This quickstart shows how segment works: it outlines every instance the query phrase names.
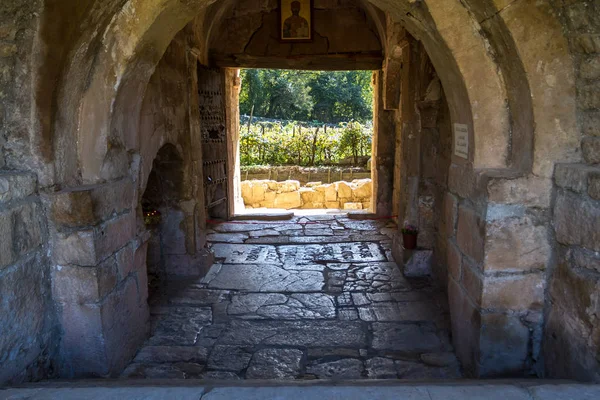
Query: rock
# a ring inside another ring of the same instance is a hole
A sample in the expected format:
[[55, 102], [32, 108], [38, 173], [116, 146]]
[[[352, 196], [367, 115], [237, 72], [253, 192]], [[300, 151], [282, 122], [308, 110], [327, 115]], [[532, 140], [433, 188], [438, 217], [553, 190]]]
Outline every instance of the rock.
[[300, 193], [302, 200], [303, 204], [310, 203], [318, 203], [323, 204], [325, 201], [325, 193], [323, 192], [312, 189], [305, 188], [301, 188]]
[[363, 207], [362, 203], [357, 203], [347, 202], [349, 203], [344, 203], [343, 208], [345, 210], [362, 210], [363, 208]]
[[319, 379], [360, 379], [362, 376], [363, 369], [363, 364], [361, 360], [350, 358], [349, 358], [336, 361], [320, 363], [307, 366], [307, 373], [316, 375]]
[[213, 348], [208, 359], [207, 366], [209, 368], [217, 370], [222, 370], [235, 372], [239, 372], [247, 367], [252, 357], [252, 354], [243, 348], [238, 346], [220, 345], [213, 346]]
[[355, 185], [352, 189], [352, 194], [354, 199], [370, 199], [372, 195], [372, 181], [369, 179], [362, 180], [354, 180]]
[[337, 195], [340, 200], [345, 199], [351, 199], [352, 197], [352, 188], [346, 182], [340, 181], [341, 182], [336, 182], [333, 187], [337, 190]]
[[206, 347], [192, 346], [145, 346], [139, 351], [134, 360], [134, 362], [142, 363], [146, 362], [153, 363], [169, 363], [180, 362], [205, 363], [208, 355], [208, 351]]
[[275, 198], [274, 203], [273, 202], [275, 208], [291, 209], [295, 208], [299, 208], [302, 206], [302, 202], [300, 192], [296, 191], [289, 191], [291, 192], [278, 193]]
[[397, 374], [396, 367], [394, 361], [390, 359], [380, 357], [376, 357], [370, 359], [366, 361], [366, 369], [368, 377], [374, 379], [397, 379]]
[[282, 182], [278, 183], [278, 186], [277, 193], [285, 193], [297, 191], [300, 189], [300, 182], [296, 180], [289, 180]]
[[328, 202], [337, 202], [338, 198], [338, 194], [336, 188], [334, 184], [330, 184], [332, 185], [324, 185], [325, 187], [325, 201]]
[[408, 261], [404, 265], [403, 272], [405, 276], [410, 277], [421, 277], [430, 276], [432, 272], [432, 268], [433, 250], [416, 250], [411, 252], [412, 253]]
[[263, 349], [256, 352], [253, 356], [246, 374], [246, 379], [293, 379], [300, 374], [301, 364], [303, 356], [303, 352], [296, 349]]
[[322, 185], [322, 182], [307, 182], [305, 186], [309, 188], [311, 188]]
[[392, 322], [375, 322], [373, 325], [373, 348], [377, 350], [387, 350], [417, 353], [438, 351], [442, 349], [442, 343], [436, 334], [433, 327], [427, 327], [423, 325], [396, 323]]

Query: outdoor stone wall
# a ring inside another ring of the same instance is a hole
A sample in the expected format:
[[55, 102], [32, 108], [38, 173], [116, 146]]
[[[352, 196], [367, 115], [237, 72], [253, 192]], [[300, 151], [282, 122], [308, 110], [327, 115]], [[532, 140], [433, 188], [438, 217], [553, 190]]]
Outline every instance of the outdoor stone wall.
[[369, 210], [371, 206], [372, 184], [370, 179], [363, 179], [350, 182], [341, 181], [329, 184], [321, 184], [321, 182], [311, 182], [304, 187], [300, 187], [300, 182], [291, 180], [280, 182], [269, 180], [262, 180], [242, 181], [241, 185], [242, 197], [247, 208], [309, 209]]
[[574, 61], [577, 85], [578, 128], [581, 135], [581, 163], [557, 164], [554, 173], [555, 192], [553, 206], [553, 224], [556, 243], [556, 265], [550, 275], [544, 337], [544, 351], [546, 370], [550, 377], [574, 377], [600, 382], [600, 302], [600, 182], [600, 4], [596, 1], [574, 1], [560, 2], [553, 3], [562, 23]]
[[371, 172], [363, 168], [320, 167], [279, 166], [267, 166], [265, 167], [244, 167], [241, 173], [242, 180], [273, 180], [277, 181], [292, 180], [299, 181], [301, 185], [305, 185], [310, 182], [315, 182], [332, 183], [340, 181], [352, 181], [356, 179], [371, 179]]

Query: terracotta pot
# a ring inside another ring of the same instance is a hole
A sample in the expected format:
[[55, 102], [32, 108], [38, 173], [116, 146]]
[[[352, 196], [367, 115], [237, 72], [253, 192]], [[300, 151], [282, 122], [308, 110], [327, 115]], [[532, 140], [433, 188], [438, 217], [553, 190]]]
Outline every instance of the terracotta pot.
[[417, 246], [417, 240], [418, 234], [409, 234], [403, 233], [403, 247], [406, 249], [415, 249]]

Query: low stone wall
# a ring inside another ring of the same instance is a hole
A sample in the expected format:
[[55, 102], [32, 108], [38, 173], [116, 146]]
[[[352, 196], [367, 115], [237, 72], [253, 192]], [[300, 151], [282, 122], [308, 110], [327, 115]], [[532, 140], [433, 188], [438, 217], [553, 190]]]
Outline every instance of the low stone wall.
[[319, 182], [310, 182], [302, 188], [299, 181], [291, 180], [280, 182], [269, 180], [249, 180], [241, 182], [242, 197], [247, 208], [309, 209], [336, 209], [355, 210], [370, 209], [371, 205], [372, 185], [371, 179], [357, 179], [350, 182], [341, 181], [328, 184], [323, 184]]
[[356, 167], [333, 166], [329, 167], [311, 167], [289, 166], [260, 166], [256, 167], [242, 167], [241, 172], [241, 179], [249, 181], [252, 180], [271, 180], [281, 182], [288, 180], [294, 180], [298, 181], [304, 186], [308, 183], [312, 182], [333, 183], [341, 181], [351, 181], [359, 179], [371, 179], [371, 173], [369, 169]]

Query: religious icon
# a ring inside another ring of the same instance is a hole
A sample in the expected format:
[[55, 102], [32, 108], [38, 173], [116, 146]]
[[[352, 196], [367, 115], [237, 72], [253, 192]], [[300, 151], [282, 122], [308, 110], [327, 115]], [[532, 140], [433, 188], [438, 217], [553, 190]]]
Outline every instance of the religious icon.
[[308, 41], [312, 40], [312, 0], [280, 0], [279, 8], [280, 14], [280, 39], [283, 41]]

